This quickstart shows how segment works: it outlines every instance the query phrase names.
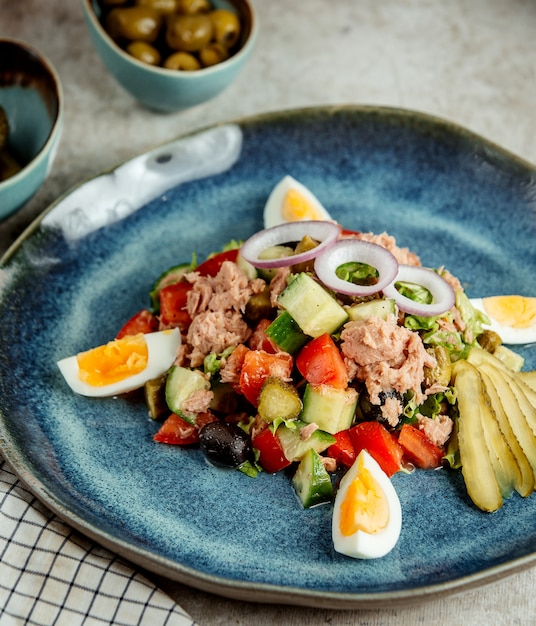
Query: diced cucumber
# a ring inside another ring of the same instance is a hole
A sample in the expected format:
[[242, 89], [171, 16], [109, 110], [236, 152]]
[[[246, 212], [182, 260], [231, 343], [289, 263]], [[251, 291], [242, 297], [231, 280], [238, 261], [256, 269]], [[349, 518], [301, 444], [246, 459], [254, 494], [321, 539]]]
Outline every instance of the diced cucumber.
[[291, 462], [300, 461], [303, 456], [309, 449], [314, 449], [318, 454], [322, 452], [335, 442], [333, 435], [319, 429], [315, 431], [307, 438], [302, 438], [300, 434], [304, 427], [309, 426], [305, 422], [298, 420], [293, 423], [294, 429], [282, 424], [277, 428], [276, 434], [284, 453], [285, 457]]
[[266, 329], [266, 335], [273, 340], [280, 349], [294, 355], [310, 338], [304, 333], [288, 311], [284, 311], [278, 315]]
[[379, 317], [386, 320], [389, 315], [397, 315], [397, 307], [394, 299], [378, 299], [356, 304], [347, 308], [346, 310], [350, 320], [353, 321], [365, 320], [373, 316]]
[[193, 269], [192, 263], [184, 263], [172, 267], [163, 272], [155, 282], [150, 293], [151, 304], [154, 312], [157, 313], [160, 307], [159, 296], [161, 289], [172, 284], [179, 282], [183, 275]]
[[345, 309], [334, 299], [332, 295], [309, 275], [301, 272], [281, 293], [278, 298], [280, 305], [287, 310], [305, 334], [315, 338], [325, 333], [332, 334], [349, 318]]
[[259, 396], [258, 412], [260, 417], [267, 423], [272, 423], [275, 419], [292, 420], [297, 418], [302, 409], [302, 402], [296, 389], [291, 385], [276, 377], [268, 377], [264, 383]]
[[167, 405], [172, 412], [177, 414], [190, 423], [194, 424], [195, 420], [184, 412], [182, 408], [183, 403], [197, 390], [210, 390], [210, 383], [200, 370], [193, 370], [179, 366], [173, 366], [170, 370], [167, 377], [165, 394]]
[[356, 390], [352, 388], [342, 389], [337, 389], [327, 385], [315, 385], [307, 384], [303, 398], [303, 409], [300, 419], [307, 423], [316, 423], [321, 430], [334, 434], [351, 426], [354, 418], [358, 396]]
[[308, 508], [326, 502], [330, 502], [333, 497], [333, 488], [330, 476], [326, 469], [318, 453], [313, 449], [309, 449], [304, 455], [292, 480], [294, 488], [304, 508]]

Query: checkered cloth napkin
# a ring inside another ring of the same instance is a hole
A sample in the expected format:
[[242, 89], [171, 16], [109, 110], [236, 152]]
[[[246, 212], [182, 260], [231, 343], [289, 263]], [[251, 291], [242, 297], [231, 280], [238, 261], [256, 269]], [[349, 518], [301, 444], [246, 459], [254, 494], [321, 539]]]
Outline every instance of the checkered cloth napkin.
[[88, 626], [105, 624], [121, 626], [196, 626], [189, 615], [169, 597], [118, 557], [87, 539], [64, 523], [38, 501], [18, 480], [4, 460], [0, 456], [0, 625], [5, 626]]

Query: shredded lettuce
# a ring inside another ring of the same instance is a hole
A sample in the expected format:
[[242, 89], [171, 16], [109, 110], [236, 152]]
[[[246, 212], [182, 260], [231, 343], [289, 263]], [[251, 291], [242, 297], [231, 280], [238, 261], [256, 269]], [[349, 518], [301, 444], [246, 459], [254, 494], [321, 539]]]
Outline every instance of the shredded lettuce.
[[222, 361], [228, 357], [232, 353], [236, 346], [231, 346], [220, 353], [212, 352], [205, 357], [203, 365], [204, 369], [204, 373], [213, 376], [219, 372], [222, 364]]

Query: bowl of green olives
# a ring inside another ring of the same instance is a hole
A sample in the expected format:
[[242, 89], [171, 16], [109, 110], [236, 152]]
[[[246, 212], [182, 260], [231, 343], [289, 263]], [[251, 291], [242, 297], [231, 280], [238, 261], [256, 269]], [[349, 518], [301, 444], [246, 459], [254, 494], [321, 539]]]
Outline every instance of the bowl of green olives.
[[63, 123], [63, 93], [59, 77], [50, 62], [35, 48], [19, 40], [8, 38], [0, 38], [0, 219], [4, 219], [26, 203], [37, 191], [46, 179], [56, 154]]
[[190, 108], [215, 97], [232, 83], [251, 54], [257, 36], [257, 22], [253, 7], [249, 0], [82, 0], [86, 21], [92, 41], [105, 66], [123, 88], [145, 107], [159, 112], [170, 112]]

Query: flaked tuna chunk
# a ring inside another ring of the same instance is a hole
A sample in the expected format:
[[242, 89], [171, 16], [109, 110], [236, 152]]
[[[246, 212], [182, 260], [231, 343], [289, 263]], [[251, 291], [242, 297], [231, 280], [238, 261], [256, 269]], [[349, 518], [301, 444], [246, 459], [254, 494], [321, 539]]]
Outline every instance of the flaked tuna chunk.
[[252, 294], [262, 291], [266, 283], [261, 278], [250, 281], [244, 271], [231, 261], [225, 261], [216, 276], [202, 276], [194, 271], [185, 275], [185, 279], [193, 285], [193, 289], [188, 293], [187, 310], [192, 319], [198, 314], [207, 310], [216, 311], [222, 311], [231, 310], [244, 312], [247, 303]]
[[441, 414], [434, 418], [431, 418], [418, 414], [418, 426], [424, 433], [431, 442], [440, 447], [444, 445], [449, 439], [453, 429], [454, 424], [452, 419], [449, 416]]
[[191, 394], [181, 405], [181, 410], [185, 416], [193, 418], [198, 414], [207, 412], [214, 395], [212, 390], [198, 389]]
[[[420, 404], [426, 397], [421, 390], [424, 377], [424, 367], [434, 368], [436, 364], [434, 357], [427, 353], [418, 334], [397, 324], [393, 315], [389, 320], [374, 317], [359, 321], [353, 321], [346, 324], [341, 334], [341, 350], [350, 380], [354, 379], [364, 382], [373, 404], [381, 404], [379, 393], [395, 390], [402, 394], [411, 389], [415, 394], [417, 403]], [[387, 407], [391, 412], [394, 407]]]
[[252, 332], [238, 311], [205, 311], [194, 318], [188, 330], [186, 340], [191, 349], [189, 356], [191, 368], [202, 365], [204, 358], [212, 352], [220, 353], [228, 347], [246, 342]]

